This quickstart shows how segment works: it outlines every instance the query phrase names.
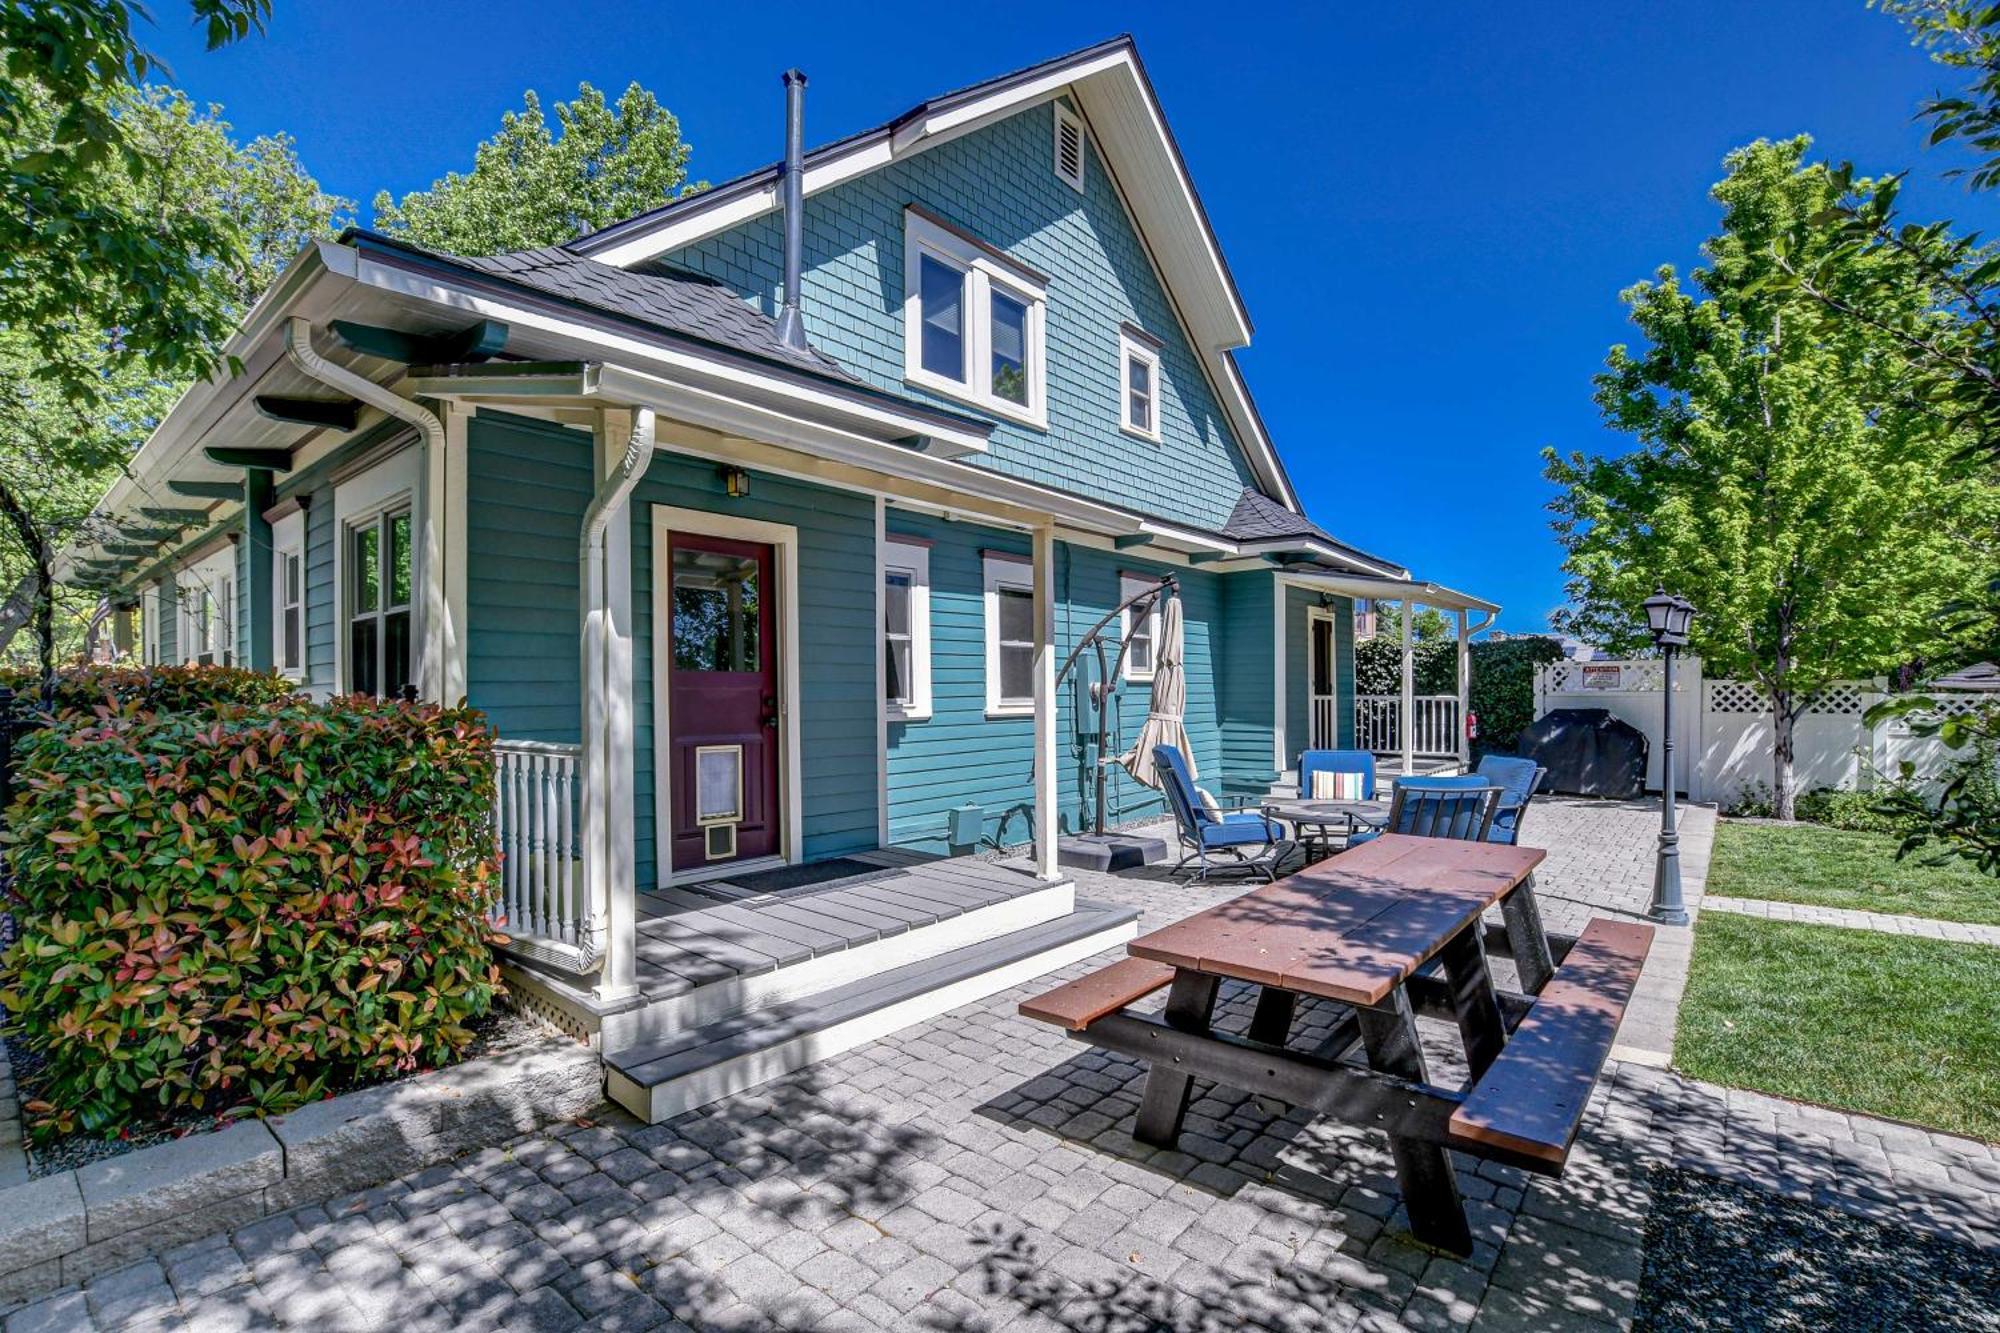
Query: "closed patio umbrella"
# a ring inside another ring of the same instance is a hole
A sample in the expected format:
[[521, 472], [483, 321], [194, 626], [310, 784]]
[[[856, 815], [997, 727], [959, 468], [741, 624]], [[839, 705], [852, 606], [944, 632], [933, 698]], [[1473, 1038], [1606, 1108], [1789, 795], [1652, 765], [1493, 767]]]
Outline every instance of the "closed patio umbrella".
[[1117, 759], [1137, 781], [1159, 790], [1164, 785], [1153, 761], [1153, 747], [1164, 744], [1176, 746], [1186, 758], [1190, 776], [1198, 776], [1183, 720], [1187, 690], [1183, 670], [1183, 617], [1177, 596], [1162, 596], [1149, 710], [1133, 748]]

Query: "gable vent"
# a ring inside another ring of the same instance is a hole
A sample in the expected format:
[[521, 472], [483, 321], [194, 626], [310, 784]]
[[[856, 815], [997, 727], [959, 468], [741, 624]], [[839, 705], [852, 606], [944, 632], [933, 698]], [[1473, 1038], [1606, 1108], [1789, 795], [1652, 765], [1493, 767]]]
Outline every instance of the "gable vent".
[[1084, 189], [1084, 132], [1082, 122], [1059, 103], [1055, 105], [1054, 170], [1059, 179], [1080, 192]]

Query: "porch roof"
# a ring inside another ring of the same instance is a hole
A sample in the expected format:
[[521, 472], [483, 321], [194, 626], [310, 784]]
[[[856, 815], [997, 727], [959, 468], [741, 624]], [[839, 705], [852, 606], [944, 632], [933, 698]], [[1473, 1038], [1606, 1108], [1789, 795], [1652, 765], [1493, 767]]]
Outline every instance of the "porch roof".
[[1501, 608], [1498, 604], [1427, 581], [1304, 570], [1294, 570], [1285, 572], [1284, 579], [1297, 586], [1308, 587], [1374, 600], [1410, 601], [1434, 608], [1484, 612], [1488, 617], [1497, 616]]

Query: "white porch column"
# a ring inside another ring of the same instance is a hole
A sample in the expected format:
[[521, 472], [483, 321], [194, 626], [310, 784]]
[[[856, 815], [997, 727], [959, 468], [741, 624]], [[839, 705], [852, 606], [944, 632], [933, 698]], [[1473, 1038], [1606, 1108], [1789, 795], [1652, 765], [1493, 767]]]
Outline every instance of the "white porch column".
[[1471, 748], [1466, 723], [1469, 707], [1470, 662], [1469, 643], [1469, 611], [1462, 607], [1457, 613], [1457, 655], [1456, 672], [1457, 684], [1458, 752], [1461, 768], [1469, 771], [1471, 760]]
[[1050, 881], [1058, 877], [1057, 842], [1057, 763], [1055, 653], [1053, 630], [1053, 597], [1054, 525], [1044, 525], [1034, 530], [1032, 547], [1034, 675], [1034, 835], [1037, 876]]
[[[595, 823], [595, 837], [584, 842], [586, 870], [594, 909], [601, 905], [606, 925], [605, 952], [596, 990], [600, 1000], [621, 999], [636, 992], [636, 859], [632, 823], [635, 777], [632, 659], [632, 616], [630, 502], [618, 505], [605, 531], [604, 620], [599, 632], [588, 637], [595, 652], [587, 654], [585, 687], [586, 831]], [[619, 470], [634, 426], [630, 410], [608, 409], [600, 413], [594, 435], [594, 473], [600, 484]]]
[[1406, 776], [1414, 773], [1414, 720], [1415, 702], [1414, 679], [1413, 616], [1414, 607], [1411, 599], [1406, 595], [1401, 602], [1401, 692], [1398, 730], [1401, 748], [1401, 772]]

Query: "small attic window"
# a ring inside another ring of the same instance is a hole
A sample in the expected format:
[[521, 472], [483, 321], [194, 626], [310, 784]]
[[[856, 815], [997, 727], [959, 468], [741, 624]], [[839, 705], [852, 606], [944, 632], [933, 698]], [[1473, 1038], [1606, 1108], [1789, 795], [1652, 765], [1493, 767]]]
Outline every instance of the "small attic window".
[[1058, 102], [1054, 106], [1054, 170], [1059, 179], [1080, 192], [1084, 189], [1084, 130], [1081, 120]]

